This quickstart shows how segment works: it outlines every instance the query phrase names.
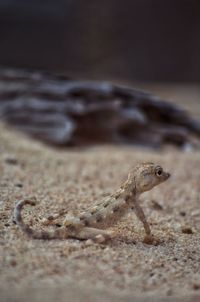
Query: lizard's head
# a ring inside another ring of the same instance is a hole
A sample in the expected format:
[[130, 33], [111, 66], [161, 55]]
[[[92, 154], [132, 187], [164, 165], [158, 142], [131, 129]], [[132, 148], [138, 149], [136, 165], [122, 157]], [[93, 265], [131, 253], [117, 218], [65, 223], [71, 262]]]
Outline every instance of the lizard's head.
[[152, 163], [143, 163], [138, 165], [137, 165], [133, 171], [130, 174], [131, 177], [134, 178], [135, 186], [135, 188], [138, 193], [142, 193], [151, 189], [161, 183], [165, 181], [170, 177], [169, 173], [164, 171], [162, 167], [156, 164]]

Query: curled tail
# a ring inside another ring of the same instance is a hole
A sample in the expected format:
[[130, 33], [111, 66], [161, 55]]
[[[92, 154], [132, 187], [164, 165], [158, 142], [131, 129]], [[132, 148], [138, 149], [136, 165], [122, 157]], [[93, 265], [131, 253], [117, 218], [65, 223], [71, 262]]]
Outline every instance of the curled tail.
[[24, 206], [28, 204], [35, 207], [36, 203], [34, 200], [29, 199], [25, 199], [25, 200], [18, 201], [14, 210], [14, 217], [16, 222], [25, 233], [31, 237], [35, 239], [61, 239], [68, 238], [67, 231], [67, 229], [65, 228], [61, 228], [47, 232], [42, 230], [40, 231], [32, 229], [29, 225], [24, 223], [21, 213]]

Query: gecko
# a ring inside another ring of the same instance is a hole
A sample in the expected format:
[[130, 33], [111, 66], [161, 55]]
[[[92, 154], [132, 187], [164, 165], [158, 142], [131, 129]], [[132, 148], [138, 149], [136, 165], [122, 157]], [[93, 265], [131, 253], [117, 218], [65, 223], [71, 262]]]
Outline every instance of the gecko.
[[145, 232], [147, 238], [151, 238], [152, 235], [150, 227], [139, 201], [139, 196], [144, 192], [148, 191], [167, 180], [170, 176], [169, 172], [165, 172], [161, 166], [150, 162], [145, 162], [138, 165], [131, 169], [127, 179], [115, 192], [95, 205], [91, 206], [85, 211], [74, 217], [66, 216], [60, 228], [47, 231], [41, 230], [36, 230], [24, 223], [21, 213], [24, 205], [28, 204], [33, 206], [36, 204], [34, 200], [28, 199], [21, 200], [17, 202], [14, 212], [15, 221], [20, 226], [23, 231], [31, 237], [37, 239], [62, 239], [73, 238], [81, 240], [90, 240], [94, 242], [102, 243], [114, 237], [113, 236], [113, 231], [107, 229], [118, 223], [123, 216], [131, 209], [134, 211], [138, 219], [142, 222]]

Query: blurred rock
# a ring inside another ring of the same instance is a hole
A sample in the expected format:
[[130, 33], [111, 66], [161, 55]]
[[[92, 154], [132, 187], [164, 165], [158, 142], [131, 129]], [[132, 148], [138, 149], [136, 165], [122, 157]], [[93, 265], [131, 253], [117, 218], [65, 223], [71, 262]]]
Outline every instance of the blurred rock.
[[77, 146], [90, 144], [103, 143], [136, 144], [158, 148], [165, 144], [172, 144], [185, 149], [194, 145], [198, 145], [200, 133], [200, 122], [191, 118], [189, 114], [177, 106], [160, 99], [148, 93], [134, 89], [110, 84], [105, 82], [93, 82], [77, 81], [61, 76], [52, 75], [45, 73], [20, 70], [12, 70], [0, 69], [0, 116], [1, 120], [34, 137], [53, 145], [62, 146]]

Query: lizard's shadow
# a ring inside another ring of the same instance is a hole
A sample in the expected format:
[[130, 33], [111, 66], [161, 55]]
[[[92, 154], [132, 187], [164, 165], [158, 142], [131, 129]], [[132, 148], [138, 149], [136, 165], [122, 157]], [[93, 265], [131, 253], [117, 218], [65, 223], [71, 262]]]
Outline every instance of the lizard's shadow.
[[125, 236], [119, 235], [121, 236], [117, 236], [110, 241], [105, 243], [106, 245], [111, 246], [118, 246], [123, 244], [130, 245], [134, 245], [141, 244], [141, 243], [145, 246], [161, 246], [165, 245], [169, 243], [175, 242], [175, 239], [170, 237], [169, 238], [163, 237], [164, 238], [153, 237], [153, 240], [148, 242], [141, 238], [134, 238], [130, 236]]

